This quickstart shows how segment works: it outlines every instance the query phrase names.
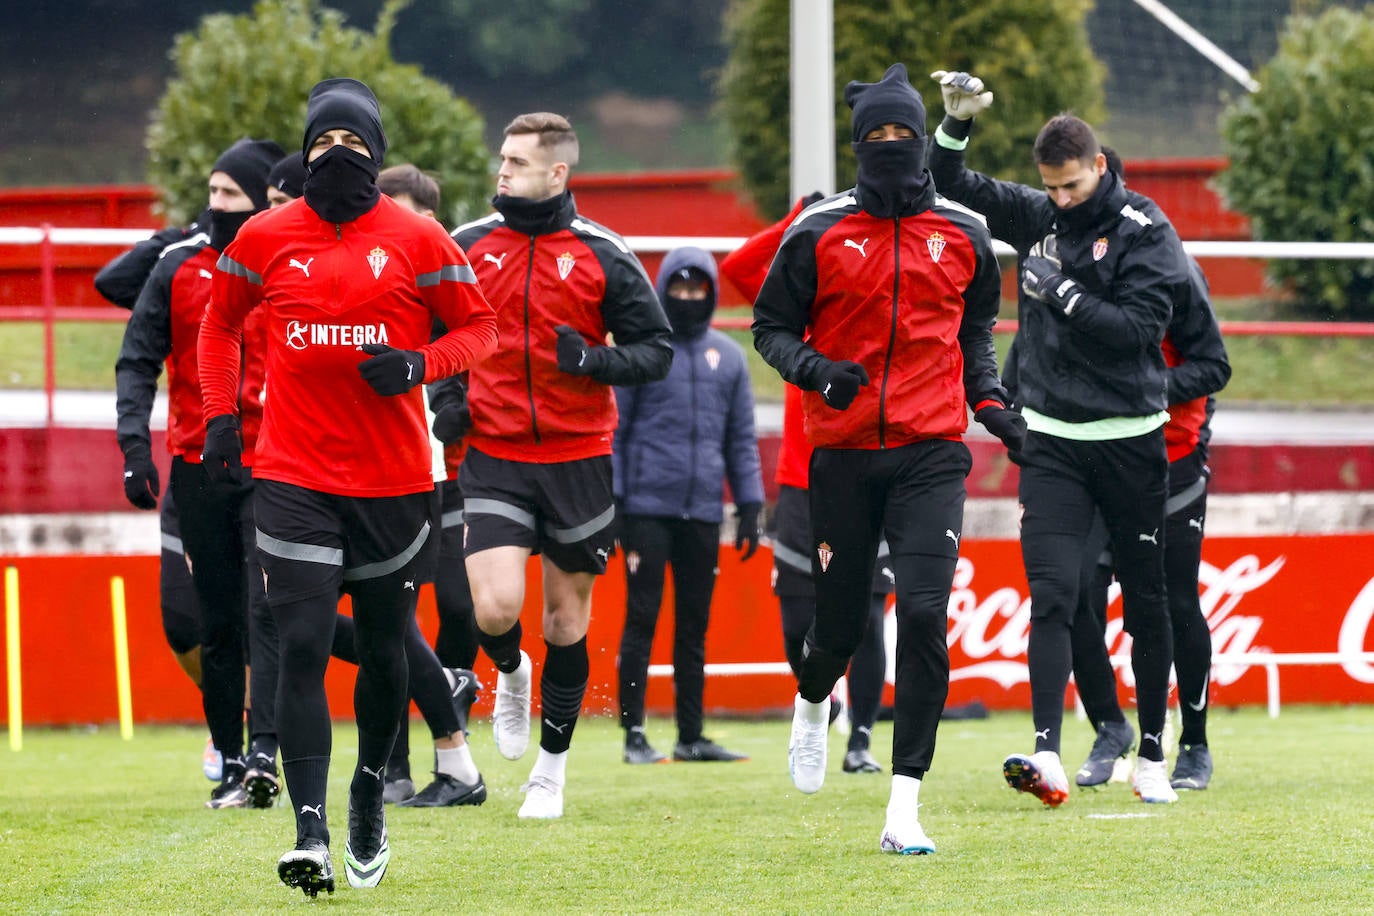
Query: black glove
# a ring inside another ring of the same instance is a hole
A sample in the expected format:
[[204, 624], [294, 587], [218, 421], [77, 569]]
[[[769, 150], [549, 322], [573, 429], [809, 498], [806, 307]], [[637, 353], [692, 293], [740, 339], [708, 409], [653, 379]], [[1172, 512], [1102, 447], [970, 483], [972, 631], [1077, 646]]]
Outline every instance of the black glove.
[[1010, 453], [1019, 453], [1024, 444], [1027, 430], [1026, 421], [1019, 412], [996, 404], [988, 404], [977, 410], [974, 415], [975, 420], [981, 424], [1004, 444]]
[[1085, 292], [1079, 283], [1061, 272], [1059, 261], [1032, 253], [1025, 260], [1022, 267], [1021, 283], [1023, 291], [1031, 298], [1041, 301], [1056, 308], [1067, 317], [1071, 314]]
[[213, 485], [238, 485], [243, 480], [242, 445], [239, 433], [240, 427], [238, 418], [231, 414], [222, 414], [211, 419], [206, 425], [206, 436], [201, 458], [205, 474]]
[[442, 444], [449, 445], [459, 441], [470, 431], [472, 425], [470, 411], [465, 401], [461, 404], [448, 404], [435, 413], [432, 429], [435, 436]]
[[747, 560], [751, 558], [758, 548], [760, 537], [760, 516], [762, 505], [758, 503], [741, 503], [736, 506], [737, 522], [735, 544], [736, 550], [743, 550], [740, 560]]
[[818, 390], [827, 404], [837, 410], [845, 410], [851, 405], [858, 393], [860, 388], [869, 384], [870, 379], [864, 367], [854, 361], [844, 360], [830, 363], [820, 374]]
[[372, 357], [358, 365], [360, 375], [379, 395], [388, 396], [403, 394], [423, 381], [425, 370], [425, 360], [423, 354], [417, 351], [396, 349], [384, 344], [363, 344], [361, 350]]
[[599, 358], [593, 347], [587, 344], [581, 333], [569, 325], [561, 324], [553, 328], [558, 335], [556, 347], [557, 367], [563, 372], [574, 375], [590, 375], [599, 364]]
[[157, 509], [160, 488], [160, 479], [158, 470], [152, 459], [149, 446], [140, 442], [129, 445], [125, 453], [123, 480], [125, 494], [130, 503], [137, 508], [146, 510]]

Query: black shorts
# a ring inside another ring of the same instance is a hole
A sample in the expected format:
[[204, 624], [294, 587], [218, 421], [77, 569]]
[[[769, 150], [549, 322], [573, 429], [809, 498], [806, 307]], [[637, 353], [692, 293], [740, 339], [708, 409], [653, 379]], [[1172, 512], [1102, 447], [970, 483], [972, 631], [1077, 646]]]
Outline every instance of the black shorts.
[[429, 548], [434, 542], [435, 490], [392, 497], [351, 497], [334, 495], [272, 480], [257, 480], [255, 487], [254, 506], [258, 553], [264, 573], [269, 603], [275, 605], [327, 593], [349, 592], [351, 584], [395, 577], [403, 588], [418, 589]]
[[614, 513], [611, 458], [605, 456], [548, 464], [501, 460], [470, 447], [458, 474], [463, 497], [465, 557], [494, 547], [519, 546], [543, 554], [562, 571], [603, 574], [614, 542]]

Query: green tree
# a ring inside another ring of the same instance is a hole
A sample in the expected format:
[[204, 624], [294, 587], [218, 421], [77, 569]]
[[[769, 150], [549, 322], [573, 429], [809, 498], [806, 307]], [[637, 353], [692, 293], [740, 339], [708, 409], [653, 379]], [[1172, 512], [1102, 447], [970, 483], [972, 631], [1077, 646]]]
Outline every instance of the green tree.
[[195, 32], [178, 35], [171, 53], [174, 70], [147, 133], [149, 179], [158, 189], [168, 217], [181, 222], [205, 207], [207, 176], [218, 154], [241, 136], [275, 139], [287, 151], [301, 149], [308, 91], [319, 79], [350, 75], [364, 80], [378, 96], [389, 141], [387, 164], [410, 162], [436, 176], [441, 185], [445, 214], [456, 223], [482, 210], [492, 189], [490, 170], [491, 156], [484, 143], [482, 118], [468, 103], [412, 65], [396, 63], [388, 45], [397, 14], [410, 0], [385, 0], [372, 33], [344, 26], [343, 15], [312, 0], [260, 0], [249, 15], [206, 15]]
[[[877, 80], [891, 62], [906, 62], [914, 85], [924, 95], [932, 132], [944, 112], [938, 85], [926, 76], [935, 69], [962, 70], [977, 74], [997, 96], [993, 108], [978, 119], [969, 165], [1001, 178], [1039, 183], [1029, 155], [1035, 135], [1048, 117], [1067, 109], [1092, 122], [1101, 121], [1103, 68], [1092, 55], [1083, 22], [1092, 0], [1071, 0], [1050, 4], [1034, 0], [985, 0], [979, 3], [945, 0], [834, 0], [835, 138], [837, 149], [837, 187], [852, 184], [856, 164], [850, 146], [850, 118], [842, 87], [852, 79]], [[750, 195], [763, 213], [778, 217], [789, 209], [789, 0], [733, 0], [725, 20], [730, 54], [720, 81], [721, 107], [732, 136], [732, 158]]]
[[[1274, 241], [1368, 242], [1374, 235], [1374, 106], [1374, 7], [1356, 11], [1336, 7], [1317, 17], [1293, 16], [1287, 23], [1275, 57], [1255, 75], [1262, 88], [1234, 102], [1222, 114], [1222, 134], [1230, 164], [1215, 180], [1228, 206], [1250, 217], [1253, 238]], [[1300, 308], [1359, 318], [1374, 318], [1374, 261], [1273, 259], [1267, 264], [1270, 279], [1297, 292]]]

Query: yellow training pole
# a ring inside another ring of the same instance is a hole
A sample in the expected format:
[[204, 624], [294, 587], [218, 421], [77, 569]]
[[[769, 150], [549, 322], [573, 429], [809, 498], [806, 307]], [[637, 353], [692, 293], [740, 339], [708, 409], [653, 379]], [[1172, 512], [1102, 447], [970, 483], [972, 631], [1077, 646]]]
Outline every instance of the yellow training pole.
[[20, 751], [22, 747], [22, 684], [20, 650], [18, 567], [8, 566], [5, 572], [8, 707], [9, 744], [13, 751]]
[[111, 594], [114, 628], [117, 687], [121, 737], [125, 740], [131, 740], [133, 736], [133, 725], [125, 600], [124, 581], [121, 576], [112, 576], [111, 581]]

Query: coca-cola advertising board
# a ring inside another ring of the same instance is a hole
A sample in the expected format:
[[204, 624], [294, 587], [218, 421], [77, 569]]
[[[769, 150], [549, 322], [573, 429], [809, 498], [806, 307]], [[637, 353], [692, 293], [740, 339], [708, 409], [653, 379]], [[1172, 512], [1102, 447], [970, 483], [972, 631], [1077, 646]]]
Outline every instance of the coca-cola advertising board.
[[[1320, 653], [1360, 654], [1374, 651], [1374, 535], [1208, 538], [1198, 576], [1200, 597], [1216, 655]], [[951, 656], [951, 704], [979, 699], [991, 707], [1026, 708], [1029, 704], [1026, 650], [1030, 615], [1028, 591], [1017, 541], [967, 542], [959, 560], [949, 606], [948, 642]], [[1374, 702], [1374, 663], [1357, 661], [1348, 663], [1279, 667], [1282, 702]], [[1219, 664], [1213, 669], [1212, 702], [1215, 706], [1266, 703], [1268, 686], [1263, 664]], [[1107, 640], [1112, 656], [1130, 657], [1130, 636], [1122, 631], [1120, 589], [1114, 583], [1109, 592]], [[1118, 667], [1123, 699], [1129, 700], [1133, 680], [1128, 662]], [[889, 613], [888, 632], [892, 634], [896, 625]]]

